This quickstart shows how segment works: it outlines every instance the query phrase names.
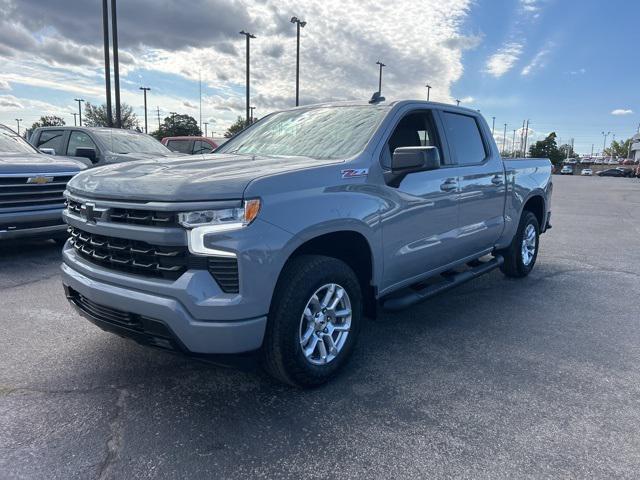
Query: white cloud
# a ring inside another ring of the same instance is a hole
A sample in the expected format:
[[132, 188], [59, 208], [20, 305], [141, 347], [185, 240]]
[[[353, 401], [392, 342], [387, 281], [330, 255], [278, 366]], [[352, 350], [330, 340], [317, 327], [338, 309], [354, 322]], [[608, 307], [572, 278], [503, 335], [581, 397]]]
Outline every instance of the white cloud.
[[521, 70], [521, 75], [527, 76], [533, 72], [542, 68], [545, 66], [545, 61], [551, 50], [552, 46], [553, 45], [549, 44], [538, 52], [528, 64]]
[[11, 89], [10, 83], [8, 81], [1, 79], [0, 80], [0, 90], [5, 91], [10, 91]]
[[633, 111], [630, 109], [615, 109], [610, 113], [613, 115], [619, 116], [624, 115], [628, 115], [633, 114]]
[[572, 75], [582, 75], [586, 73], [586, 69], [584, 68], [579, 68], [581, 69], [574, 70], [569, 73]]
[[491, 75], [497, 78], [501, 77], [513, 68], [522, 53], [523, 48], [522, 44], [515, 42], [510, 42], [505, 45], [488, 59], [485, 66], [485, 71]]

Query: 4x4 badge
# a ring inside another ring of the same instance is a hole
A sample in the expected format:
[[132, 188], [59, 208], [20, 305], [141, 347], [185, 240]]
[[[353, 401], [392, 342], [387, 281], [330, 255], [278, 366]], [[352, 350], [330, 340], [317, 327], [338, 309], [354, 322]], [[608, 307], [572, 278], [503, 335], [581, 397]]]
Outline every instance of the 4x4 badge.
[[343, 179], [348, 178], [359, 177], [363, 177], [368, 175], [368, 168], [360, 168], [356, 169], [345, 169], [341, 170], [341, 174]]

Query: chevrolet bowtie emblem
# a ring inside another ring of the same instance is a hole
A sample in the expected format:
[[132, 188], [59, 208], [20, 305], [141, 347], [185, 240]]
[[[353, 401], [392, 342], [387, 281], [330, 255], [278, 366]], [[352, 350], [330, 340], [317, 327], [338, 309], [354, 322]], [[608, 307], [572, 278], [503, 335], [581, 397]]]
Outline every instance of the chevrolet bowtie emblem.
[[38, 184], [40, 185], [50, 183], [53, 181], [54, 177], [48, 176], [36, 176], [34, 177], [30, 177], [28, 178], [26, 183], [29, 184]]
[[90, 202], [87, 202], [81, 206], [81, 216], [87, 223], [91, 222], [95, 223], [96, 215], [96, 213], [94, 209], [95, 208], [95, 204]]

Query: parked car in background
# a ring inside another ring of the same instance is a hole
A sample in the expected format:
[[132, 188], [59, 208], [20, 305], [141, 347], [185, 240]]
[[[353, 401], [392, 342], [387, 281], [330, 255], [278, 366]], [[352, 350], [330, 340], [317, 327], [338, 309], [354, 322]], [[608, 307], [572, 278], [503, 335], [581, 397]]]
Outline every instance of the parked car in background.
[[593, 163], [596, 165], [602, 165], [604, 164], [604, 160], [602, 158], [598, 158], [593, 161]]
[[62, 157], [56, 158], [38, 151], [8, 127], [0, 125], [0, 240], [28, 237], [38, 237], [51, 238], [61, 241], [67, 237], [65, 224], [62, 219], [62, 212], [64, 205], [63, 193], [69, 180], [86, 166], [81, 162]]
[[568, 158], [570, 159], [566, 159], [564, 163], [568, 165], [576, 165], [578, 162], [579, 161], [574, 158]]
[[631, 170], [629, 169], [625, 169], [618, 167], [614, 168], [612, 168], [598, 172], [598, 175], [601, 176], [622, 177], [626, 177], [631, 176]]
[[210, 153], [218, 147], [218, 144], [211, 139], [206, 137], [190, 136], [178, 136], [174, 137], [164, 137], [161, 141], [161, 143], [171, 150], [177, 152], [188, 154], [206, 154]]
[[573, 175], [573, 169], [571, 166], [567, 165], [563, 166], [560, 172], [561, 175]]
[[593, 174], [593, 170], [590, 168], [584, 168], [583, 170], [582, 168], [581, 175], [584, 176], [592, 176]]
[[[103, 169], [99, 175], [80, 174], [68, 185], [66, 218], [72, 234], [63, 251], [62, 277], [68, 301], [85, 317], [102, 328], [149, 345], [196, 355], [258, 351], [265, 369], [285, 383], [308, 387], [326, 382], [347, 362], [366, 313], [374, 315], [379, 302], [388, 311], [404, 308], [499, 267], [508, 277], [525, 277], [535, 265], [541, 234], [549, 228], [552, 187], [549, 159], [502, 159], [487, 122], [476, 110], [429, 102], [401, 101], [387, 104], [349, 103], [314, 105], [270, 114], [225, 143], [212, 155], [168, 161], [157, 159]], [[91, 223], [81, 214], [90, 204], [94, 213]]]
[[113, 128], [99, 127], [44, 127], [36, 128], [28, 141], [35, 147], [47, 153], [82, 158], [89, 167], [94, 166], [154, 158], [168, 157], [177, 155], [151, 136], [137, 131]]
[[638, 167], [635, 167], [633, 175], [634, 176], [637, 178], [640, 178], [640, 165], [636, 166]]
[[636, 162], [632, 159], [625, 159], [622, 163], [622, 165], [634, 165], [635, 163]]

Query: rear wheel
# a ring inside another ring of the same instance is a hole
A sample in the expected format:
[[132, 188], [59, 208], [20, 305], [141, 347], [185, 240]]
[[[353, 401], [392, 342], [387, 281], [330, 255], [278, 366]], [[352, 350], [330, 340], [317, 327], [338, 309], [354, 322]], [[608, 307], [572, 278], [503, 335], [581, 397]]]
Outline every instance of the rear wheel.
[[294, 259], [286, 266], [278, 285], [269, 317], [263, 348], [264, 363], [268, 372], [280, 381], [302, 387], [310, 387], [322, 384], [338, 372], [347, 361], [356, 342], [362, 315], [362, 296], [358, 278], [348, 265], [334, 258], [315, 255], [303, 255]]
[[539, 246], [539, 235], [540, 229], [538, 221], [535, 215], [529, 211], [524, 211], [521, 217], [517, 231], [509, 248], [500, 252], [504, 258], [504, 262], [500, 270], [508, 277], [520, 278], [527, 276], [534, 267], [537, 257]]

